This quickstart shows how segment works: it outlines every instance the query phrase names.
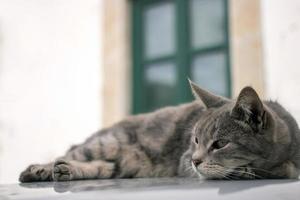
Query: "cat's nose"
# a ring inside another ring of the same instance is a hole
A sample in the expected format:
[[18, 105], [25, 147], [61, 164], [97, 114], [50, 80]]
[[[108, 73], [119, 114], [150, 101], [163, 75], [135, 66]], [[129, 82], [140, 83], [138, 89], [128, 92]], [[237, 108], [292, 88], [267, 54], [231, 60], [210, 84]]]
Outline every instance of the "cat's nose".
[[196, 167], [202, 163], [202, 160], [198, 159], [193, 159], [192, 161], [195, 166]]

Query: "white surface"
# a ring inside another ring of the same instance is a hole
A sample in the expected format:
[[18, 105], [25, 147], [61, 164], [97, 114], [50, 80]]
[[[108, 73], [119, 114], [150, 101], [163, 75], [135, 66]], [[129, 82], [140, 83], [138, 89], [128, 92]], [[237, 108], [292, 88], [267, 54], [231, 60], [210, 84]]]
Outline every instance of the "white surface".
[[272, 99], [277, 100], [285, 106], [297, 119], [298, 123], [300, 123], [300, 1], [298, 0], [261, 0], [262, 10], [262, 22], [264, 54], [267, 96]]
[[0, 199], [39, 200], [37, 199], [46, 200], [77, 200], [81, 199], [83, 200], [90, 199], [131, 200], [191, 200], [195, 199], [204, 200], [221, 200], [219, 199], [233, 200], [298, 200], [300, 195], [299, 186], [300, 188], [300, 182], [295, 180], [267, 180], [245, 181], [201, 181], [197, 179], [157, 178], [151, 179], [120, 179], [104, 180], [82, 181], [60, 182], [52, 182], [29, 183], [18, 185], [0, 185]]
[[101, 104], [100, 100], [101, 88], [101, 51], [101, 34], [101, 0], [0, 0], [0, 183], [16, 182], [19, 172], [32, 162], [45, 162], [62, 154], [70, 145], [81, 141], [101, 126]]

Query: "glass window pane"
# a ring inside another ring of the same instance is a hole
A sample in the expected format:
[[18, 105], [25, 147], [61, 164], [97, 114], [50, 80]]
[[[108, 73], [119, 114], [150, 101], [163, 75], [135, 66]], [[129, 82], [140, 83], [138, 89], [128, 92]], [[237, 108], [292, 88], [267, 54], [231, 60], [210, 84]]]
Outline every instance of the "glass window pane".
[[173, 2], [164, 2], [162, 3], [158, 3], [150, 5], [145, 8], [144, 17], [144, 21], [145, 49], [144, 47], [145, 52], [145, 56], [147, 59], [156, 58], [162, 56], [171, 54], [175, 52], [175, 7]]
[[229, 96], [228, 75], [226, 64], [226, 57], [224, 53], [222, 52], [217, 52], [213, 53], [196, 56], [193, 61], [192, 66], [191, 72], [192, 80], [198, 84], [202, 87], [214, 93], [224, 96]]
[[225, 24], [224, 15], [225, 17], [224, 9], [225, 11], [224, 4], [224, 0], [191, 0], [190, 4], [191, 14], [191, 26], [192, 46], [195, 48], [201, 48], [209, 46], [221, 44], [225, 42]]
[[175, 89], [176, 81], [176, 70], [174, 64], [170, 62], [163, 62], [165, 63], [154, 64], [147, 66], [145, 70], [145, 91], [146, 111], [149, 111], [166, 105], [170, 105], [174, 102], [176, 93], [175, 95], [176, 87]]

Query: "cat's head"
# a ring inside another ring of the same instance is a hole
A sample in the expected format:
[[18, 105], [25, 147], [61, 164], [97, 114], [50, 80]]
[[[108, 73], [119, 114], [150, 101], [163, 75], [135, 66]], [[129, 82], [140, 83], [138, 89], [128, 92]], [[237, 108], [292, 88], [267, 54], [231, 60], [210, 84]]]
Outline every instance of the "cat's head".
[[[201, 176], [208, 178], [257, 178], [252, 169], [258, 169], [265, 170], [264, 165], [268, 163], [268, 159], [272, 153], [273, 146], [277, 141], [275, 135], [275, 125], [274, 113], [262, 102], [254, 89], [250, 87], [243, 88], [236, 100], [230, 100], [226, 98], [214, 95], [209, 92], [202, 89], [195, 84], [190, 82], [193, 93], [196, 98], [200, 99], [207, 108], [197, 123], [193, 127], [191, 150], [192, 150], [192, 165], [194, 170]], [[287, 140], [290, 138], [282, 138]]]

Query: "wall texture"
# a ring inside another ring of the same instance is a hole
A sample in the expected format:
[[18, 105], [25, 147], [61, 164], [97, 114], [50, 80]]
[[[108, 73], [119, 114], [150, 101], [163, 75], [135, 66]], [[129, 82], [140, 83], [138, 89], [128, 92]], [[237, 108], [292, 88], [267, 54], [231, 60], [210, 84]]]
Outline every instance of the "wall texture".
[[262, 20], [264, 49], [265, 71], [265, 83], [268, 97], [278, 101], [288, 108], [288, 110], [296, 116], [298, 123], [300, 123], [300, 1], [296, 0], [264, 0], [261, 1], [262, 7]]
[[73, 143], [79, 142], [98, 129], [101, 124], [101, 77], [101, 26], [101, 0], [28, 0], [24, 1], [18, 0], [0, 0], [0, 183], [16, 182], [19, 172], [32, 162], [45, 162], [60, 155]]

